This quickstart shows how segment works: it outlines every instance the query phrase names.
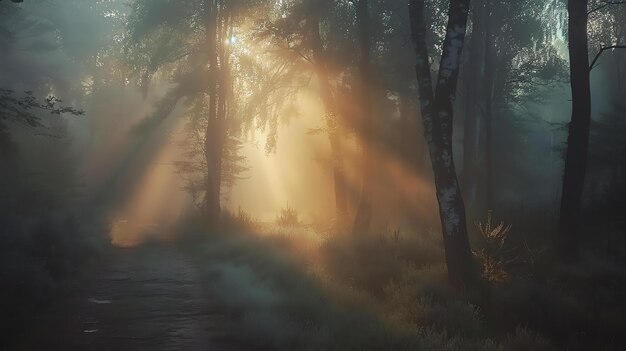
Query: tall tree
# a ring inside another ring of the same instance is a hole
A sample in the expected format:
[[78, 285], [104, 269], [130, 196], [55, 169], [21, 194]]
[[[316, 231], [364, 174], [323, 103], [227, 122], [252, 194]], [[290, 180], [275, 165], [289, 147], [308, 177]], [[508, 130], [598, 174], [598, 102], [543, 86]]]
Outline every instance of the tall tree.
[[222, 168], [222, 160], [226, 138], [226, 114], [229, 94], [228, 71], [229, 59], [228, 50], [223, 43], [227, 40], [231, 14], [225, 6], [215, 1], [204, 1], [205, 19], [206, 51], [209, 56], [209, 82], [208, 89], [209, 101], [205, 134], [205, 160], [207, 165], [205, 198], [207, 218], [215, 224], [219, 221], [221, 209], [220, 205]]
[[[325, 120], [329, 138], [331, 150], [336, 212], [337, 222], [341, 225], [347, 218], [348, 214], [346, 177], [343, 162], [343, 154], [341, 141], [342, 127], [340, 121], [341, 112], [339, 110], [330, 80], [329, 68], [330, 64], [322, 42], [321, 33], [321, 24], [320, 7], [318, 3], [309, 2], [309, 6], [313, 7], [307, 11], [309, 15], [308, 20], [309, 31], [308, 36], [311, 48], [313, 68], [317, 77], [320, 90], [320, 95], [326, 110]], [[329, 10], [328, 2], [324, 9]]]
[[519, 137], [525, 128], [519, 128], [529, 116], [527, 104], [542, 101], [546, 95], [541, 88], [557, 82], [563, 75], [565, 64], [552, 44], [555, 21], [543, 0], [522, 0], [514, 2], [502, 2], [490, 0], [477, 0], [472, 2], [471, 28], [468, 52], [464, 59], [461, 75], [464, 91], [460, 97], [463, 108], [464, 126], [463, 163], [463, 187], [465, 198], [474, 215], [480, 214], [485, 210], [497, 208], [504, 197], [497, 195], [510, 189], [525, 172], [519, 166], [520, 162], [511, 162], [530, 152], [510, 152], [512, 145], [523, 142]]
[[591, 117], [591, 101], [587, 31], [588, 17], [588, 0], [568, 0], [568, 28], [571, 90], [572, 94], [572, 113], [567, 142], [560, 215], [560, 226], [558, 234], [557, 254], [563, 257], [576, 257], [579, 232], [579, 222], [586, 169]]
[[280, 3], [280, 16], [268, 22], [260, 37], [269, 37], [275, 50], [282, 53], [273, 60], [295, 66], [303, 74], [313, 74], [316, 82], [315, 86], [319, 91], [319, 96], [325, 111], [323, 118], [325, 125], [312, 131], [326, 133], [329, 138], [331, 154], [331, 163], [337, 222], [341, 227], [347, 223], [349, 212], [349, 192], [344, 159], [344, 141], [347, 129], [348, 116], [352, 114], [344, 97], [349, 94], [348, 90], [350, 75], [346, 75], [353, 62], [349, 51], [352, 46], [345, 43], [354, 41], [351, 35], [351, 24], [345, 19], [352, 15], [349, 4], [332, 0], [299, 0]]
[[558, 233], [556, 244], [556, 254], [562, 259], [570, 260], [577, 258], [580, 235], [580, 223], [584, 186], [587, 169], [588, 153], [591, 119], [591, 98], [590, 73], [602, 53], [611, 49], [626, 48], [626, 46], [616, 45], [601, 48], [590, 65], [589, 58], [588, 27], [589, 15], [612, 5], [620, 5], [624, 2], [606, 2], [589, 10], [589, 0], [568, 0], [568, 28], [570, 71], [570, 80], [572, 99], [572, 114], [569, 126], [564, 170]]
[[463, 163], [462, 183], [468, 203], [472, 204], [476, 202], [477, 192], [478, 167], [480, 138], [482, 125], [478, 107], [479, 91], [476, 86], [483, 82], [479, 78], [482, 73], [482, 67], [480, 61], [484, 53], [484, 31], [485, 23], [488, 19], [485, 13], [485, 7], [482, 1], [474, 1], [472, 8], [472, 28], [469, 46], [469, 51], [467, 64], [463, 68], [463, 81], [465, 84], [464, 109]]
[[474, 286], [477, 282], [478, 276], [474, 265], [469, 242], [465, 213], [465, 208], [458, 181], [453, 156], [453, 103], [455, 99], [459, 70], [467, 23], [469, 7], [469, 0], [451, 0], [448, 13], [449, 18], [435, 87], [433, 87], [426, 36], [425, 0], [412, 0], [409, 4], [409, 13], [411, 20], [411, 34], [417, 58], [416, 63], [416, 70], [425, 136], [427, 140], [433, 169], [443, 235], [445, 254], [449, 278], [453, 285], [461, 288]]
[[353, 226], [353, 234], [364, 233], [369, 231], [372, 213], [372, 189], [374, 173], [373, 166], [374, 162], [373, 158], [374, 130], [371, 108], [371, 95], [370, 90], [371, 78], [371, 39], [369, 23], [368, 0], [359, 0], [356, 5], [356, 13], [358, 25], [358, 35], [360, 47], [360, 60], [359, 64], [360, 80], [360, 106], [359, 110], [360, 120], [359, 132], [361, 140], [362, 160], [362, 181], [360, 198]]
[[[245, 17], [264, 5], [263, 1], [186, 0], [185, 6], [166, 0], [150, 1], [140, 0], [133, 3], [133, 12], [130, 18], [127, 50], [130, 61], [141, 75], [145, 90], [155, 73], [163, 72], [175, 85], [158, 105], [157, 111], [151, 120], [157, 122], [165, 119], [182, 99], [186, 100], [190, 117], [189, 127], [190, 131], [188, 160], [179, 163], [183, 172], [190, 173], [188, 189], [193, 193], [197, 203], [203, 207], [206, 216], [211, 223], [217, 224], [220, 218], [222, 192], [228, 172], [239, 168], [227, 163], [242, 159], [233, 156], [232, 141], [237, 130], [237, 122], [241, 119], [234, 114], [237, 101], [234, 95], [235, 69], [243, 70], [239, 60], [233, 65], [235, 58], [231, 41], [235, 29]], [[247, 91], [251, 95], [255, 92]]]

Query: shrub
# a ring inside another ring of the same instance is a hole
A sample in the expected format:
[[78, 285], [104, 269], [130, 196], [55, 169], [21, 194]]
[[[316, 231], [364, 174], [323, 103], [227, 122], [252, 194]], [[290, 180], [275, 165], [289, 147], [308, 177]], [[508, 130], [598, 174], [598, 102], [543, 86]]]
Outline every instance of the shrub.
[[[226, 210], [222, 211], [221, 226], [223, 230], [227, 232], [238, 233], [247, 233], [256, 231], [259, 227], [259, 221], [244, 210], [240, 206], [235, 214]], [[202, 225], [200, 224], [196, 231], [193, 233], [202, 232]], [[194, 221], [198, 224], [204, 222], [201, 220]]]
[[506, 268], [508, 264], [512, 263], [514, 259], [511, 255], [513, 250], [507, 246], [508, 242], [508, 234], [512, 225], [505, 225], [503, 221], [494, 227], [492, 223], [492, 211], [488, 211], [486, 222], [484, 224], [478, 221], [475, 224], [481, 234], [482, 244], [483, 247], [479, 250], [474, 252], [475, 257], [479, 260], [483, 268], [482, 276], [488, 281], [496, 283], [501, 283], [509, 280], [509, 274]]
[[301, 225], [301, 221], [300, 221], [298, 212], [287, 204], [287, 207], [283, 208], [280, 213], [277, 217], [276, 222], [279, 226], [286, 227], [295, 227]]
[[434, 235], [428, 233], [421, 235], [404, 235], [398, 230], [384, 231], [373, 235], [355, 236], [347, 236], [337, 235], [328, 239], [322, 244], [320, 249], [325, 267], [331, 275], [342, 281], [366, 290], [376, 295], [381, 295], [385, 286], [391, 281], [396, 281], [409, 271], [416, 268], [439, 264], [442, 260], [442, 249], [440, 241], [436, 240]]

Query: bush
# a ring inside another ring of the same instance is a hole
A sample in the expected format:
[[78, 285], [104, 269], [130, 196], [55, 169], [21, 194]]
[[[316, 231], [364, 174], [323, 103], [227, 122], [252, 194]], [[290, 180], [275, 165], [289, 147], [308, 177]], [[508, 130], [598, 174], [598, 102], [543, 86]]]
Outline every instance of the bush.
[[385, 231], [374, 235], [354, 236], [345, 236], [339, 235], [330, 238], [323, 243], [320, 250], [327, 270], [338, 279], [352, 284], [380, 296], [384, 288], [391, 281], [398, 280], [404, 273], [408, 269], [442, 263], [443, 249], [440, 242], [432, 234], [405, 236], [399, 231]]
[[280, 213], [277, 217], [276, 222], [279, 226], [286, 227], [295, 227], [301, 225], [301, 220], [300, 222], [298, 211], [292, 208], [287, 205], [287, 207], [283, 208]]
[[482, 275], [488, 282], [497, 283], [502, 283], [510, 280], [510, 275], [506, 267], [514, 262], [515, 258], [514, 253], [515, 249], [508, 246], [508, 234], [512, 225], [505, 225], [503, 221], [494, 226], [492, 223], [492, 211], [488, 211], [487, 219], [484, 224], [478, 221], [475, 224], [481, 235], [482, 247], [480, 250], [474, 251], [474, 255], [482, 265]]
[[234, 214], [226, 210], [222, 211], [222, 226], [225, 231], [241, 233], [254, 232], [259, 228], [259, 224], [258, 220], [253, 217], [240, 207], [239, 207], [237, 212], [238, 213]]
[[[626, 271], [622, 264], [595, 257], [588, 257], [577, 265], [550, 272], [551, 281], [539, 281], [528, 275], [521, 276], [514, 271], [506, 271], [508, 279], [494, 280], [488, 299], [480, 307], [470, 302], [471, 298], [449, 286], [440, 239], [434, 233], [407, 235], [396, 230], [361, 236], [334, 235], [313, 237], [297, 228], [259, 235], [227, 235], [203, 245], [201, 264], [219, 301], [237, 316], [239, 336], [250, 349], [293, 350], [489, 350], [497, 351], [572, 349], [617, 349], [623, 338], [621, 330], [626, 312], [620, 303], [626, 286]], [[480, 225], [493, 247], [485, 246], [485, 252], [505, 258], [508, 253], [499, 251], [508, 231], [504, 225], [492, 227], [489, 217], [486, 225]]]

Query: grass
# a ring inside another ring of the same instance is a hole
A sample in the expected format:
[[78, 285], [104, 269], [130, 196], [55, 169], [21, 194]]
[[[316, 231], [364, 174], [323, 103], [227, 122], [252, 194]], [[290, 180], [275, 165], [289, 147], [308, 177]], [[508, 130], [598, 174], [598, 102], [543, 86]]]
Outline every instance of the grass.
[[[290, 230], [280, 230], [280, 226], [264, 226], [252, 220], [237, 224], [236, 217], [250, 218], [239, 214], [230, 217], [231, 221], [222, 234], [209, 234], [200, 226], [186, 230], [204, 233], [205, 240], [190, 247], [218, 303], [234, 316], [237, 323], [237, 337], [245, 349], [264, 350], [555, 350], [566, 346], [576, 349], [564, 336], [573, 334], [565, 328], [581, 328], [576, 323], [585, 319], [584, 309], [576, 308], [577, 298], [561, 290], [561, 283], [543, 285], [526, 278], [513, 278], [491, 285], [491, 298], [487, 306], [478, 306], [472, 303], [471, 298], [450, 288], [443, 263], [441, 243], [436, 233], [417, 234], [390, 230], [357, 238], [338, 234], [317, 234], [309, 227], [294, 227]], [[255, 234], [250, 230], [249, 223], [254, 223]]]

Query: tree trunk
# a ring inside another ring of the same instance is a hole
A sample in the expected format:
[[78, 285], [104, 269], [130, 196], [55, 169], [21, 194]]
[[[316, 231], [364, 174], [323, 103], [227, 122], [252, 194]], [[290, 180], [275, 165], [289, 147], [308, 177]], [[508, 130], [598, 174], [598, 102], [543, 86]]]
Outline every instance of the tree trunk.
[[587, 0], [568, 0], [569, 26], [568, 30], [572, 100], [572, 113], [566, 151], [558, 235], [556, 253], [561, 259], [571, 260], [577, 258], [582, 200], [587, 162], [591, 115], [590, 72], [589, 67], [587, 29]]
[[410, 0], [409, 13], [411, 20], [411, 36], [415, 46], [416, 56], [416, 70], [425, 136], [428, 143], [434, 176], [442, 228], [446, 261], [450, 283], [461, 289], [476, 286], [478, 278], [474, 265], [468, 237], [465, 214], [465, 208], [457, 178], [453, 156], [453, 102], [455, 98], [459, 69], [468, 16], [469, 0], [450, 0], [449, 17], [435, 92], [434, 95], [426, 41], [425, 0]]
[[494, 41], [492, 19], [491, 20], [492, 10], [492, 0], [486, 0], [485, 7], [486, 19], [485, 23], [484, 60], [484, 74], [483, 78], [484, 88], [483, 96], [484, 100], [485, 154], [485, 206], [487, 210], [493, 210], [494, 167], [493, 150], [494, 152], [493, 139], [493, 108], [496, 60], [495, 44]]
[[352, 234], [361, 234], [369, 232], [372, 213], [372, 186], [374, 174], [373, 166], [374, 162], [373, 157], [374, 131], [371, 107], [371, 92], [370, 88], [371, 80], [371, 69], [370, 65], [371, 49], [371, 42], [369, 22], [368, 0], [358, 0], [356, 7], [360, 48], [360, 60], [359, 69], [361, 78], [360, 91], [361, 95], [360, 108], [360, 115], [361, 119], [360, 128], [360, 132], [362, 156], [362, 183], [359, 203], [352, 230]]
[[469, 61], [469, 67], [464, 68], [465, 74], [465, 88], [466, 90], [463, 153], [463, 172], [462, 179], [465, 196], [469, 204], [475, 204], [477, 199], [477, 174], [479, 158], [479, 144], [481, 132], [481, 124], [477, 107], [479, 98], [479, 89], [476, 89], [481, 75], [481, 58], [484, 53], [483, 44], [481, 39], [484, 31], [484, 23], [486, 19], [484, 14], [485, 10], [483, 4], [475, 1], [472, 14], [473, 22], [473, 28], [470, 46]]
[[314, 69], [320, 85], [320, 93], [325, 109], [326, 115], [326, 126], [328, 130], [332, 159], [332, 167], [334, 186], [336, 215], [338, 224], [342, 226], [347, 219], [348, 214], [347, 199], [347, 189], [346, 178], [343, 165], [343, 156], [341, 140], [341, 125], [339, 119], [340, 117], [332, 91], [328, 71], [327, 61], [321, 41], [320, 32], [320, 21], [319, 12], [312, 10], [309, 16], [309, 33], [313, 55]]
[[213, 225], [218, 225], [221, 213], [220, 203], [221, 187], [221, 161], [222, 151], [220, 145], [221, 134], [220, 131], [220, 109], [221, 111], [219, 85], [220, 77], [218, 45], [218, 9], [212, 1], [205, 1], [206, 18], [205, 27], [205, 33], [209, 58], [209, 68], [210, 80], [208, 89], [209, 93], [209, 109], [207, 115], [207, 123], [205, 135], [205, 159], [207, 167], [205, 197], [207, 220]]
[[348, 217], [347, 194], [347, 189], [346, 178], [343, 163], [343, 151], [339, 132], [337, 131], [329, 133], [332, 158], [332, 165], [334, 185], [335, 200], [337, 223], [341, 228], [345, 224]]

